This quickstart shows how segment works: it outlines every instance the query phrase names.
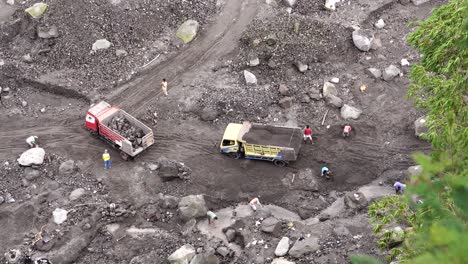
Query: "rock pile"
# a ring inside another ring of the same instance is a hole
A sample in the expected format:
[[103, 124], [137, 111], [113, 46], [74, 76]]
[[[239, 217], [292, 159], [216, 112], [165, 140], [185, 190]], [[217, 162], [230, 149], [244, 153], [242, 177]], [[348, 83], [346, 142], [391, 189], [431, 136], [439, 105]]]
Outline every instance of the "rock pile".
[[108, 124], [109, 128], [115, 131], [119, 134], [127, 139], [131, 142], [133, 148], [141, 147], [142, 145], [142, 139], [145, 134], [141, 128], [138, 128], [132, 125], [129, 120], [122, 115], [118, 115], [114, 117], [113, 117]]

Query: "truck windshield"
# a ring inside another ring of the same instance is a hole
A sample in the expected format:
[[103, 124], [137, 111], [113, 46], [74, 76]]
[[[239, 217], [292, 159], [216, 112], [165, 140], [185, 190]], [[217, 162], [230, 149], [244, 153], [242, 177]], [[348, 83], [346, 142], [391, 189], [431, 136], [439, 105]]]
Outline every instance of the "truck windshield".
[[222, 145], [225, 146], [231, 146], [235, 145], [235, 141], [233, 140], [223, 140], [223, 141]]

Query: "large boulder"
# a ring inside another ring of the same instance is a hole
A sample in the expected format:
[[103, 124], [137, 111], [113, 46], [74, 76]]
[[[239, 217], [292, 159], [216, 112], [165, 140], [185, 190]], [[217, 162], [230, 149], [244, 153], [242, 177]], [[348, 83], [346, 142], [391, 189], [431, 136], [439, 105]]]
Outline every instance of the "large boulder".
[[298, 0], [283, 0], [284, 4], [290, 7], [294, 7], [297, 1]]
[[43, 163], [45, 155], [45, 151], [43, 148], [35, 147], [37, 148], [32, 148], [22, 153], [19, 159], [17, 160], [20, 165], [23, 166], [41, 165]]
[[179, 215], [182, 220], [187, 221], [193, 218], [201, 217], [206, 216], [207, 210], [206, 204], [203, 195], [191, 195], [183, 197], [180, 199], [178, 207], [179, 207]]
[[316, 237], [313, 236], [305, 238], [301, 238], [296, 241], [293, 246], [289, 251], [289, 255], [298, 258], [300, 257], [308, 254], [319, 249], [320, 247], [318, 241], [320, 240]]
[[331, 105], [337, 108], [341, 108], [343, 106], [343, 102], [342, 99], [334, 95], [330, 95], [324, 98], [326, 99], [327, 104]]
[[352, 37], [354, 45], [360, 50], [363, 51], [368, 51], [371, 49], [374, 39], [374, 35], [372, 31], [370, 30], [358, 29], [354, 31], [353, 30]]
[[355, 209], [360, 210], [366, 207], [368, 203], [367, 199], [362, 192], [348, 192], [345, 194], [344, 201], [345, 205], [349, 208], [351, 209]]
[[283, 97], [285, 98], [281, 98], [278, 103], [282, 108], [287, 109], [291, 107], [292, 107], [294, 100], [292, 97]]
[[75, 164], [76, 163], [72, 160], [68, 160], [66, 161], [61, 163], [60, 167], [59, 168], [59, 174], [62, 175], [68, 175], [72, 173], [73, 173]]
[[380, 70], [376, 68], [368, 68], [367, 70], [366, 68], [366, 73], [371, 77], [372, 77], [376, 79], [380, 79], [382, 77], [382, 73], [381, 70]]
[[411, 0], [413, 4], [417, 6], [421, 5], [430, 1], [431, 0]]
[[290, 239], [287, 237], [283, 237], [279, 242], [275, 250], [275, 255], [281, 257], [281, 256], [285, 256], [289, 250], [290, 243]]
[[341, 117], [344, 119], [358, 119], [361, 114], [362, 114], [362, 110], [359, 109], [348, 105], [346, 104], [344, 104], [341, 109]]
[[199, 27], [199, 23], [197, 21], [193, 20], [188, 20], [182, 24], [178, 29], [176, 33], [177, 37], [179, 37], [184, 43], [188, 43], [192, 41], [194, 39], [198, 32]]
[[163, 157], [162, 157], [158, 159], [158, 176], [166, 180], [168, 180], [179, 177], [179, 170], [177, 162], [168, 159]]
[[220, 262], [219, 258], [215, 255], [212, 253], [205, 253], [203, 254], [198, 254], [194, 257], [192, 259], [190, 263], [191, 264], [219, 264]]
[[215, 109], [211, 107], [206, 107], [201, 111], [200, 118], [204, 121], [211, 121], [215, 120], [218, 116], [218, 111]]
[[253, 85], [257, 83], [257, 79], [255, 75], [252, 73], [246, 70], [243, 71], [245, 72], [243, 72], [246, 83], [247, 84], [249, 85]]
[[399, 226], [396, 227], [395, 226], [392, 230], [388, 231], [392, 233], [391, 234], [389, 242], [389, 246], [390, 248], [395, 247], [399, 245], [404, 241], [405, 237], [405, 233], [403, 229]]
[[289, 261], [287, 259], [281, 258], [276, 258], [270, 263], [273, 264], [295, 264], [295, 262]]
[[385, 69], [383, 73], [383, 79], [386, 81], [390, 81], [394, 79], [395, 77], [399, 76], [400, 72], [400, 70], [397, 66], [393, 65], [391, 65], [386, 68]]
[[168, 257], [168, 261], [172, 264], [188, 264], [195, 255], [196, 252], [194, 247], [190, 244], [186, 244], [181, 247], [173, 253]]
[[332, 95], [337, 96], [338, 92], [334, 84], [330, 82], [324, 82], [323, 89], [323, 96], [327, 97], [328, 96]]
[[416, 176], [420, 175], [423, 171], [423, 169], [421, 165], [414, 165], [416, 166], [411, 166], [407, 169], [406, 174], [406, 175], [410, 177], [412, 176]]
[[426, 125], [426, 122], [427, 120], [425, 116], [423, 116], [419, 118], [414, 122], [415, 130], [415, 135], [419, 137], [420, 136], [426, 133], [428, 133], [428, 129]]
[[277, 236], [280, 234], [281, 230], [281, 222], [277, 219], [273, 217], [268, 217], [263, 221], [261, 225], [261, 229], [263, 232], [272, 234], [273, 236]]

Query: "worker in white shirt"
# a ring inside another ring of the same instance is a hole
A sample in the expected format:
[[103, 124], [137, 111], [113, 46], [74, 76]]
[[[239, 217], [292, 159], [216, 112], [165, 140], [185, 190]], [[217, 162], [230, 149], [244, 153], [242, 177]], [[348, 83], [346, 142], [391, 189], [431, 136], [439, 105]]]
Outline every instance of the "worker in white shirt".
[[257, 205], [263, 206], [262, 205], [259, 200], [259, 198], [256, 198], [252, 199], [249, 203], [250, 207], [255, 211], [257, 210], [257, 206], [256, 208]]
[[37, 142], [38, 138], [37, 136], [31, 136], [27, 138], [26, 141], [28, 145], [32, 148], [32, 147], [36, 147], [37, 146]]

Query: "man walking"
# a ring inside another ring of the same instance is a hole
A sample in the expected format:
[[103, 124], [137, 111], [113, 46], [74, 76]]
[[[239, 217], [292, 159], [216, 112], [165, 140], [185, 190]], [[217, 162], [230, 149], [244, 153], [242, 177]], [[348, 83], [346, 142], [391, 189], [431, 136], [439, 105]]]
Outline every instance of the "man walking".
[[107, 150], [108, 149], [106, 149], [102, 156], [102, 158], [104, 162], [104, 167], [106, 170], [111, 168], [111, 159], [110, 155]]
[[164, 80], [163, 78], [162, 83], [162, 88], [163, 94], [167, 97], [168, 95], [167, 90], [167, 86], [168, 84], [165, 78]]
[[313, 144], [312, 135], [312, 130], [309, 125], [306, 125], [306, 126], [304, 130], [304, 136], [303, 134], [304, 143], [306, 143], [309, 138], [311, 142], [311, 144]]

